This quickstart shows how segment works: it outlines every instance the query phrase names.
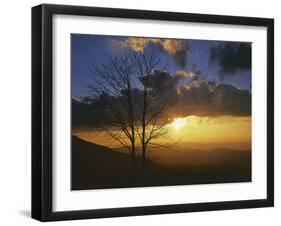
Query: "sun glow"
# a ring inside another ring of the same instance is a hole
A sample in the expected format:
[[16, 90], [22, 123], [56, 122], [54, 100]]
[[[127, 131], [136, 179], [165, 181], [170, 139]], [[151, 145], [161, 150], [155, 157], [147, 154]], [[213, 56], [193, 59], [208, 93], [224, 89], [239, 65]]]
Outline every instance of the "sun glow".
[[187, 118], [176, 118], [170, 125], [171, 127], [177, 130], [178, 130], [185, 126], [185, 124], [186, 126], [188, 122]]
[[[235, 117], [231, 116], [205, 117], [190, 115], [191, 116], [184, 117], [172, 118], [170, 123], [167, 124], [167, 134], [165, 137], [160, 137], [155, 140], [155, 142], [160, 144], [167, 143], [167, 136], [168, 136], [171, 141], [177, 142], [177, 145], [186, 145], [190, 142], [190, 147], [197, 148], [207, 148], [207, 149], [219, 147], [225, 147], [237, 149], [250, 150], [251, 148], [251, 129], [252, 125], [251, 121], [251, 117]], [[113, 148], [120, 147], [120, 143], [109, 137], [105, 132], [96, 130], [83, 130], [73, 131], [73, 135], [77, 136], [87, 141]], [[124, 137], [126, 142], [128, 142], [124, 135]], [[208, 144], [207, 147], [203, 145]]]

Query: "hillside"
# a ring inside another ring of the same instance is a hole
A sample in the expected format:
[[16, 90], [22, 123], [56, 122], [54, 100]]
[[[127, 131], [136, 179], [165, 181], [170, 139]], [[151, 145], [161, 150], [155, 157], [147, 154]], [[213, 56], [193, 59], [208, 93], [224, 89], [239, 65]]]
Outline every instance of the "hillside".
[[150, 153], [150, 159], [147, 159], [145, 176], [140, 173], [141, 165], [140, 158], [137, 158], [137, 164], [138, 172], [135, 176], [132, 169], [131, 156], [128, 154], [115, 151], [107, 147], [87, 142], [75, 136], [72, 136], [72, 190], [78, 190], [100, 188], [110, 188], [125, 187], [148, 186], [174, 185], [189, 184], [219, 183], [236, 182], [240, 182], [251, 181], [251, 151], [240, 151], [229, 149], [218, 149], [210, 151], [190, 150], [174, 151], [168, 151], [159, 159], [159, 155], [156, 150]]

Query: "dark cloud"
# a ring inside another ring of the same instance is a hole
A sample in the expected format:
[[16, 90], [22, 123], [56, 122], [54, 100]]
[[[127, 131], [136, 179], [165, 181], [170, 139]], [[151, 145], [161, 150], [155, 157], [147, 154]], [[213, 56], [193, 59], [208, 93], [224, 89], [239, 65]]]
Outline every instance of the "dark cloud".
[[162, 92], [166, 91], [163, 89], [169, 90], [173, 90], [176, 88], [177, 82], [179, 78], [175, 76], [173, 76], [169, 73], [168, 72], [156, 69], [154, 69], [151, 74], [141, 78], [140, 79], [141, 82], [146, 84], [147, 87], [153, 88], [158, 88], [159, 90], [157, 91]]
[[186, 85], [179, 88], [179, 94], [177, 103], [170, 110], [170, 114], [175, 115], [181, 117], [189, 115], [206, 116], [219, 116], [223, 115], [242, 116], [247, 116], [251, 115], [251, 93], [247, 90], [242, 90], [230, 85], [226, 84], [210, 82], [205, 80], [197, 79]]
[[158, 45], [164, 52], [169, 54], [174, 60], [177, 65], [182, 69], [183, 69], [186, 67], [189, 55], [191, 52], [191, 41], [183, 40], [175, 40], [165, 39], [167, 40], [163, 41], [161, 45], [158, 44]]
[[233, 43], [229, 42], [229, 43], [218, 44], [217, 46], [211, 48], [210, 53], [209, 60], [211, 64], [216, 64], [220, 67], [218, 72], [220, 76], [221, 80], [228, 76], [234, 75], [241, 70], [250, 70], [251, 68], [252, 53], [251, 52], [251, 43]]
[[185, 68], [187, 63], [187, 57], [189, 52], [185, 49], [180, 49], [182, 50], [177, 51], [174, 56], [175, 61], [180, 68]]
[[[249, 91], [240, 89], [228, 84], [211, 82], [204, 79], [201, 79], [199, 75], [191, 71], [179, 71], [173, 76], [166, 71], [154, 70], [151, 74], [141, 79], [141, 82], [145, 83], [150, 88], [157, 89], [157, 94], [152, 107], [157, 108], [159, 107], [165, 98], [169, 97], [169, 106], [164, 113], [163, 120], [161, 121], [165, 121], [170, 117], [183, 117], [191, 115], [202, 116], [220, 116], [224, 115], [237, 116], [251, 116], [251, 95]], [[107, 124], [111, 119], [112, 115], [107, 103], [109, 101], [112, 103], [118, 103], [123, 97], [113, 97], [106, 94], [103, 94], [97, 98], [92, 98], [86, 97], [82, 100], [75, 98], [72, 99], [72, 124], [74, 128], [84, 127], [98, 127]], [[142, 95], [142, 91], [138, 88], [133, 90], [135, 98]], [[185, 84], [181, 85], [181, 80], [186, 78], [190, 81]]]
[[114, 98], [109, 96], [105, 94], [103, 95], [102, 95], [97, 99], [86, 97], [82, 99], [72, 97], [72, 127], [75, 128], [90, 128], [94, 126], [97, 127], [101, 126], [107, 123], [110, 118], [111, 118], [111, 114], [109, 109], [107, 105], [107, 98]]

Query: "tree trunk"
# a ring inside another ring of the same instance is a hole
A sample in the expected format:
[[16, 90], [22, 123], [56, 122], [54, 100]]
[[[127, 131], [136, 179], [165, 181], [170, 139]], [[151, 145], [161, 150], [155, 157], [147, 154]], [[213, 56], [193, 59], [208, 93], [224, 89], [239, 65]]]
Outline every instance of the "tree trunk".
[[135, 144], [133, 141], [132, 145], [131, 150], [132, 163], [133, 179], [134, 183], [136, 180], [136, 172], [137, 174], [136, 165], [136, 155], [135, 148]]
[[130, 81], [131, 80], [127, 79], [127, 87], [128, 91], [127, 95], [128, 101], [128, 115], [129, 125], [131, 129], [131, 148], [132, 162], [133, 180], [135, 183], [136, 177], [136, 161], [135, 144], [135, 136], [134, 119], [134, 115], [133, 108], [131, 86]]
[[147, 93], [146, 84], [144, 87], [143, 104], [142, 121], [142, 135], [141, 139], [142, 149], [142, 170], [143, 182], [145, 182], [145, 169], [146, 151], [146, 119], [147, 101]]
[[145, 174], [146, 160], [146, 149], [144, 145], [142, 148], [142, 174], [144, 181], [145, 179]]

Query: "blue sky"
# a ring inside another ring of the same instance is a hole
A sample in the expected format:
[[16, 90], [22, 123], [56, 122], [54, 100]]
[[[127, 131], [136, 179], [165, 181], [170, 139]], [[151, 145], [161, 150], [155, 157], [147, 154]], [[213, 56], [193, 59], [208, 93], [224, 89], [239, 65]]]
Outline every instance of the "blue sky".
[[[120, 36], [89, 35], [82, 34], [71, 34], [71, 70], [72, 92], [72, 96], [80, 97], [87, 96], [88, 94], [84, 84], [89, 82], [89, 71], [91, 60], [98, 61], [103, 60], [103, 56], [115, 54], [123, 50], [125, 46], [113, 44], [112, 40], [116, 40], [121, 43], [128, 39], [128, 37]], [[209, 64], [209, 60], [210, 48], [217, 45], [218, 41], [198, 40], [182, 40], [184, 43], [188, 43], [189, 47], [189, 53], [186, 59], [186, 65], [184, 70], [189, 70], [194, 67], [202, 72], [204, 79], [230, 84], [238, 88], [250, 90], [251, 80], [251, 71], [249, 70], [240, 71], [233, 75], [224, 77], [226, 78], [222, 82], [219, 78], [218, 72], [218, 66], [213, 64]], [[170, 74], [175, 74], [177, 70], [182, 70], [174, 60], [172, 56], [160, 50], [159, 53], [164, 62], [169, 62], [169, 66], [167, 70]], [[152, 48], [152, 45], [147, 45], [147, 48]]]

